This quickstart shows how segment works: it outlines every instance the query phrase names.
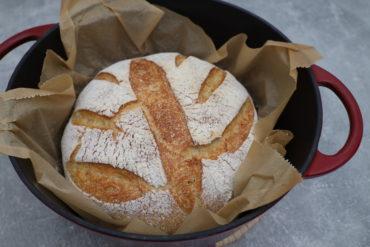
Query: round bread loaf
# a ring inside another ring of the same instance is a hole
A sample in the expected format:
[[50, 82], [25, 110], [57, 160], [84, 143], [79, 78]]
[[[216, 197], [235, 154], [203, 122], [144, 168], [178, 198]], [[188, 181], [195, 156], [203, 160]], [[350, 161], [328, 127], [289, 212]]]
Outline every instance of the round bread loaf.
[[246, 156], [253, 139], [253, 127], [257, 119], [253, 103], [247, 91], [230, 73], [194, 57], [186, 57], [176, 53], [160, 53], [145, 57], [121, 61], [101, 71], [81, 92], [76, 102], [74, 111], [65, 129], [62, 141], [62, 154], [65, 173], [75, 186], [113, 217], [137, 218], [168, 233], [174, 232], [183, 221], [184, 217], [191, 212], [197, 200], [203, 207], [216, 211], [223, 207], [233, 195], [233, 181], [235, 173]]

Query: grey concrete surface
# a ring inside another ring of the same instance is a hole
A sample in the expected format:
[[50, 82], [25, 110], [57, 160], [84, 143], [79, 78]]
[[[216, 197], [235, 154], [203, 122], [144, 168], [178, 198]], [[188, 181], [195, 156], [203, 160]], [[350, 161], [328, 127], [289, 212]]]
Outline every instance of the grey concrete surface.
[[[340, 78], [352, 92], [359, 102], [363, 113], [365, 125], [363, 142], [356, 156], [342, 168], [326, 176], [305, 181], [294, 189], [276, 206], [267, 212], [260, 222], [244, 237], [232, 245], [256, 247], [269, 246], [299, 246], [312, 247], [325, 246], [329, 247], [370, 246], [370, 168], [369, 129], [367, 124], [370, 120], [369, 103], [370, 81], [370, 0], [335, 0], [331, 1], [321, 0], [266, 0], [262, 1], [242, 0], [229, 0], [228, 2], [238, 5], [251, 11], [271, 22], [295, 42], [314, 45], [325, 57], [319, 64]], [[120, 246], [119, 242], [90, 232], [75, 225], [58, 216], [34, 197], [19, 180], [7, 157], [0, 155], [0, 246]], [[58, 21], [59, 1], [39, 0], [15, 0], [11, 1], [1, 0], [0, 5], [0, 41], [21, 30], [37, 25]], [[345, 141], [348, 131], [348, 120], [342, 106], [333, 93], [327, 90], [321, 90], [324, 108], [324, 125], [319, 147], [325, 153], [335, 153]], [[0, 61], [0, 89], [4, 89], [13, 69], [30, 45], [28, 44], [17, 49]]]

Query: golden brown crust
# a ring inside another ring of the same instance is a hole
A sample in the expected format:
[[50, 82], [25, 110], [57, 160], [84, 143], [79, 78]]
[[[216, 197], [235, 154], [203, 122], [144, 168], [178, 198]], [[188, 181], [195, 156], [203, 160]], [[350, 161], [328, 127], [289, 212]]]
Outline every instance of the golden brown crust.
[[72, 124], [79, 126], [83, 126], [89, 128], [94, 128], [104, 130], [113, 130], [114, 134], [119, 132], [124, 131], [116, 125], [116, 122], [120, 117], [123, 113], [134, 109], [140, 106], [140, 105], [137, 101], [133, 101], [122, 105], [117, 112], [112, 117], [104, 116], [92, 111], [83, 109], [76, 111], [72, 114], [71, 120]]
[[[153, 62], [143, 59], [132, 60], [130, 67], [130, 80], [132, 88], [138, 99], [142, 104], [151, 129], [157, 142], [163, 165], [171, 192], [179, 206], [187, 213], [191, 212], [196, 198], [200, 194], [201, 174], [201, 164], [200, 160], [193, 160], [184, 161], [179, 151], [184, 150], [193, 145], [193, 143], [182, 108], [181, 107], [172, 91], [163, 69]], [[177, 149], [177, 152], [172, 151]]]
[[147, 192], [153, 189], [147, 182], [140, 177], [124, 169], [116, 168], [106, 164], [100, 164], [85, 162], [75, 162], [78, 151], [82, 147], [79, 143], [74, 149], [70, 156], [70, 160], [67, 164], [66, 168], [67, 172], [74, 183], [83, 191], [93, 196], [100, 201], [112, 203], [120, 203], [136, 199], [142, 197]]
[[123, 169], [117, 168], [104, 164], [100, 164], [77, 162], [68, 162], [67, 167], [68, 172], [73, 182], [83, 191], [102, 201], [112, 203], [120, 203], [136, 199], [143, 196], [147, 192], [153, 188], [145, 182], [142, 178], [130, 172]]
[[198, 97], [198, 99], [197, 99], [199, 103], [202, 103], [208, 100], [208, 99], [217, 88], [221, 85], [224, 80], [226, 76], [226, 72], [223, 70], [216, 67], [215, 67], [210, 70], [210, 71], [208, 75], [204, 81], [202, 82]]
[[71, 120], [74, 125], [82, 126], [90, 128], [95, 128], [104, 130], [108, 130], [110, 129], [114, 130], [118, 130], [118, 128], [115, 124], [114, 122], [114, 118], [101, 115], [91, 111], [87, 110], [77, 110], [79, 111], [74, 112]]
[[181, 64], [187, 57], [182, 55], [178, 55], [175, 57], [175, 61], [176, 67], [180, 66]]
[[109, 73], [105, 72], [100, 72], [95, 78], [95, 79], [108, 81], [116, 84], [119, 84], [119, 82], [117, 78], [113, 75]]
[[254, 109], [253, 104], [250, 97], [242, 106], [239, 112], [225, 129], [221, 137], [216, 139], [209, 144], [192, 147], [188, 148], [184, 153], [184, 157], [191, 157], [201, 159], [216, 159], [219, 155], [227, 152], [232, 153], [239, 149], [248, 136], [252, 127], [253, 123], [254, 115]]

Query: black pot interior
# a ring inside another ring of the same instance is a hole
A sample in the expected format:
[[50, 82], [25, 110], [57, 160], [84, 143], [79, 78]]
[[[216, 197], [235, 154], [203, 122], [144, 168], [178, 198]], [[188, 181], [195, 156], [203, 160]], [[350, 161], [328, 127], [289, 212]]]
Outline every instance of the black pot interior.
[[[206, 0], [201, 1], [191, 0], [153, 0], [149, 2], [161, 5], [188, 17], [194, 22], [202, 27], [215, 43], [218, 48], [231, 37], [239, 33], [246, 33], [248, 37], [248, 45], [252, 47], [258, 47], [262, 45], [268, 40], [289, 41], [283, 34], [265, 21], [254, 15], [240, 8], [222, 2]], [[316, 150], [321, 130], [322, 117], [320, 96], [309, 69], [299, 69], [298, 87], [280, 118], [276, 128], [291, 130], [295, 134], [295, 138], [287, 147], [287, 157], [302, 174], [308, 167]], [[89, 223], [76, 214], [67, 206], [46, 189], [36, 183], [33, 171], [28, 160], [11, 157], [11, 162], [22, 180], [34, 195], [59, 214], [76, 223], [93, 230], [113, 236], [134, 240], [157, 241], [172, 241], [197, 239], [227, 231], [253, 219], [275, 204], [276, 202], [270, 204], [242, 214], [230, 224], [205, 231], [191, 234], [168, 236], [149, 236], [138, 234], [132, 234], [116, 231]], [[65, 58], [63, 46], [60, 39], [59, 30], [57, 26], [42, 39], [35, 44], [25, 55], [15, 70], [11, 78], [7, 89], [22, 87], [30, 87], [37, 88], [38, 83], [46, 50], [51, 49]]]

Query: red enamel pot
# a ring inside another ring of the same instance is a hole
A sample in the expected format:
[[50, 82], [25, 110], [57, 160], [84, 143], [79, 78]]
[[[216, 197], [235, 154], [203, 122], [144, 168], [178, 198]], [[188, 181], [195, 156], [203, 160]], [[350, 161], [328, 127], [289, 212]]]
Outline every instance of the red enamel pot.
[[[345, 164], [355, 153], [359, 146], [362, 138], [363, 128], [362, 116], [359, 107], [351, 93], [340, 80], [319, 66], [314, 65], [308, 69], [298, 69], [298, 87], [280, 118], [276, 127], [290, 130], [295, 134], [295, 138], [287, 147], [287, 157], [303, 175], [306, 179], [331, 172]], [[46, 189], [36, 183], [34, 173], [28, 160], [10, 157], [11, 162], [20, 178], [33, 194], [52, 210], [71, 221], [91, 230], [120, 239], [125, 243], [134, 242], [139, 245], [141, 244], [181, 246], [209, 246], [230, 235], [274, 205], [278, 200], [267, 205], [241, 214], [237, 219], [226, 225], [204, 231], [195, 233], [171, 236], [151, 236], [139, 234], [126, 233], [99, 226], [82, 218]], [[259, 47], [269, 40], [291, 42], [286, 36], [264, 20], [245, 10], [221, 1], [211, 0], [198, 1], [194, 0], [153, 0], [149, 2], [161, 5], [188, 17], [194, 22], [202, 27], [213, 40], [218, 48], [231, 37], [239, 33], [245, 33], [249, 36], [247, 42], [250, 47]], [[0, 46], [0, 59], [16, 47], [28, 41], [35, 40], [37, 41], [24, 56], [17, 66], [9, 82], [7, 90], [20, 87], [36, 88], [38, 83], [46, 50], [51, 49], [65, 58], [64, 49], [60, 37], [58, 24], [50, 24], [29, 29], [15, 35], [4, 42]], [[327, 87], [335, 93], [345, 106], [350, 122], [350, 130], [346, 143], [335, 155], [325, 155], [318, 150], [318, 144], [320, 137], [322, 125], [322, 107], [319, 86]]]

